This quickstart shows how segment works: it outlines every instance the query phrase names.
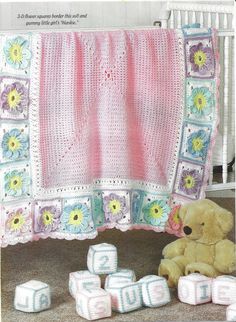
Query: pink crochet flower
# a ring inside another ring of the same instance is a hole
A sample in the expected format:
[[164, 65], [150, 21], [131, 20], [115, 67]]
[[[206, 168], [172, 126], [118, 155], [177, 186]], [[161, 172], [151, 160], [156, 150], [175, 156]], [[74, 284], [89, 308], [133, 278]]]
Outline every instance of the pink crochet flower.
[[174, 207], [171, 212], [169, 216], [168, 222], [171, 229], [176, 230], [174, 231], [179, 231], [181, 229], [182, 225], [181, 218], [180, 220], [179, 214], [179, 210], [181, 206], [179, 205], [178, 205]]

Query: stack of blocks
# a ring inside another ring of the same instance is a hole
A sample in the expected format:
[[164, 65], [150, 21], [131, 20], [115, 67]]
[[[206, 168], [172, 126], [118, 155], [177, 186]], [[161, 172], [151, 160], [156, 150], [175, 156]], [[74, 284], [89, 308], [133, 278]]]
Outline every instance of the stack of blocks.
[[[76, 299], [76, 310], [79, 315], [89, 320], [99, 319], [111, 316], [111, 310], [123, 313], [129, 312], [141, 308], [143, 305], [149, 307], [158, 307], [167, 304], [170, 300], [170, 295], [166, 280], [161, 277], [153, 275], [147, 276], [136, 282], [136, 277], [134, 272], [129, 269], [118, 268], [117, 250], [115, 246], [106, 243], [90, 246], [87, 258], [87, 264], [88, 270], [69, 273], [69, 288], [70, 294]], [[105, 290], [101, 288], [101, 280], [98, 274], [108, 274], [105, 281]]]

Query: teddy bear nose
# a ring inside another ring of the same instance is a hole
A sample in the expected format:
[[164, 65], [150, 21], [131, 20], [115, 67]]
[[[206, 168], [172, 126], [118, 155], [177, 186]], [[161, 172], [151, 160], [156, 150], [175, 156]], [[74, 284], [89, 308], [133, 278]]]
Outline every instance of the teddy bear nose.
[[188, 226], [184, 226], [183, 230], [186, 235], [190, 235], [192, 233], [192, 229]]

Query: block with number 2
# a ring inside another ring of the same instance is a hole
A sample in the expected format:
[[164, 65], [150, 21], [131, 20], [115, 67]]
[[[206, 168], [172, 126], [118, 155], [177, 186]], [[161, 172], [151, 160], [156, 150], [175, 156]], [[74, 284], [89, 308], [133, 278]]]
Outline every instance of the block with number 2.
[[117, 266], [118, 262], [117, 257], [117, 250], [115, 246], [107, 243], [100, 243], [102, 244], [94, 245], [90, 246], [89, 249], [87, 259], [87, 265], [90, 272], [94, 274], [108, 274], [115, 273], [117, 270]]

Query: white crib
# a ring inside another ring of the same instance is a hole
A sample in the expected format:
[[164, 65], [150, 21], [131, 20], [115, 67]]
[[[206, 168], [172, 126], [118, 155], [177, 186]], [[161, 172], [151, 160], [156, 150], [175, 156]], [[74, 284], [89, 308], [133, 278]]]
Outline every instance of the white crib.
[[[216, 142], [208, 188], [208, 191], [231, 189], [235, 189], [235, 177], [233, 164], [235, 153], [235, 101], [234, 58], [234, 42], [233, 17], [234, 5], [228, 5], [194, 4], [179, 2], [168, 2], [167, 7], [169, 14], [168, 18], [155, 23], [162, 25], [160, 26], [164, 28], [180, 28], [182, 25], [196, 22], [200, 23], [201, 27], [213, 27], [218, 28], [221, 71], [220, 100], [220, 116], [219, 133]], [[215, 173], [217, 168], [221, 173]]]

